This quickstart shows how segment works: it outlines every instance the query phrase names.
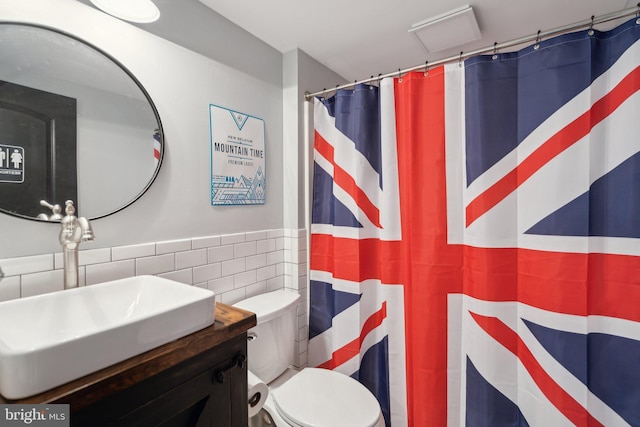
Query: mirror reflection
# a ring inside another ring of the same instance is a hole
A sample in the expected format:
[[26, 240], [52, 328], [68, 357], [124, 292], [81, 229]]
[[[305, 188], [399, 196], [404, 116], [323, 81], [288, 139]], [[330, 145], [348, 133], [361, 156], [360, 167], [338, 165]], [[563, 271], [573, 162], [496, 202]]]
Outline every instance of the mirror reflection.
[[54, 30], [25, 24], [0, 23], [0, 211], [25, 218], [43, 220], [50, 218], [53, 212], [46, 205], [64, 205], [66, 200], [74, 200], [78, 214], [93, 220], [114, 213], [137, 200], [152, 183], [160, 167], [162, 156], [162, 128], [156, 108], [145, 90], [130, 72], [106, 54], [84, 42]]

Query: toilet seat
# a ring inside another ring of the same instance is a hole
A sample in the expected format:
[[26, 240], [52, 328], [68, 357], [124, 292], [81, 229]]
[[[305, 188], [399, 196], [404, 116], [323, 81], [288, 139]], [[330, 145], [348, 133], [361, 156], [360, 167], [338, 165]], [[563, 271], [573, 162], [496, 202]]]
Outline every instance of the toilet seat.
[[346, 375], [326, 369], [314, 368], [305, 368], [271, 393], [279, 415], [291, 425], [298, 427], [371, 427], [379, 425], [379, 421], [382, 416], [379, 404], [376, 399], [361, 383]]

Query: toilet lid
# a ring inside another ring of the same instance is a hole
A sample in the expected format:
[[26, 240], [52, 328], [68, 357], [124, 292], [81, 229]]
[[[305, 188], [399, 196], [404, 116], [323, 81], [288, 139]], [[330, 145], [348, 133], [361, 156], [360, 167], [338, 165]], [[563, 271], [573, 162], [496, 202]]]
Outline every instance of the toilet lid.
[[313, 368], [305, 368], [282, 385], [273, 391], [272, 395], [277, 410], [286, 421], [295, 426], [306, 427], [372, 427], [378, 422], [381, 416], [380, 407], [375, 397], [361, 383], [346, 375], [325, 369]]

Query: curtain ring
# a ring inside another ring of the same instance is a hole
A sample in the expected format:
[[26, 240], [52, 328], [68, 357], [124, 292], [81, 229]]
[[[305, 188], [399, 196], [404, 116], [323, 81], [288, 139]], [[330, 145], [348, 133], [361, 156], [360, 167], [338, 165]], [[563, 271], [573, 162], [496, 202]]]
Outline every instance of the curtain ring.
[[458, 65], [460, 69], [461, 67], [462, 69], [462, 61], [463, 51], [461, 51], [459, 57]]
[[540, 38], [541, 30], [538, 30], [534, 47], [534, 50], [538, 50], [540, 46], [539, 44], [540, 40]]
[[426, 61], [425, 62], [424, 76], [428, 76], [429, 71], [428, 64], [428, 60]]
[[497, 51], [497, 42], [494, 42], [494, 46], [492, 59], [495, 60], [498, 58]]
[[401, 70], [399, 67], [398, 72], [398, 81], [401, 82], [402, 82], [402, 77]]
[[326, 97], [326, 93], [327, 89], [325, 88], [323, 88], [323, 93], [321, 101], [322, 99], [323, 101], [327, 99]]
[[590, 36], [593, 36], [595, 32], [593, 28], [594, 24], [594, 20], [595, 16], [593, 15], [592, 14], [590, 27], [587, 34]]

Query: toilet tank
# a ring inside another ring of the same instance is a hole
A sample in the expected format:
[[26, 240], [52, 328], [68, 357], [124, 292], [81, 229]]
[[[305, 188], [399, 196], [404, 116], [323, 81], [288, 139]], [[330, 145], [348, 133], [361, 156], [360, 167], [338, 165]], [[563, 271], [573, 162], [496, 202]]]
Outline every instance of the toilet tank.
[[300, 296], [297, 292], [287, 289], [281, 289], [252, 297], [238, 302], [233, 306], [255, 313], [257, 318], [257, 325], [249, 330], [248, 353], [248, 369], [263, 381], [269, 383], [285, 371], [293, 362], [295, 353], [295, 339], [297, 335], [297, 306]]

